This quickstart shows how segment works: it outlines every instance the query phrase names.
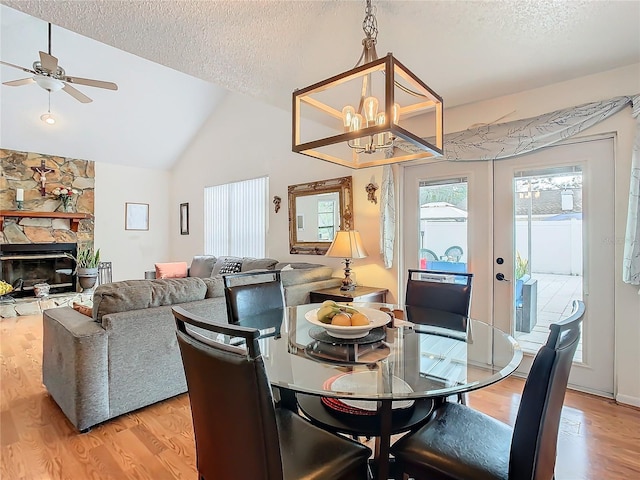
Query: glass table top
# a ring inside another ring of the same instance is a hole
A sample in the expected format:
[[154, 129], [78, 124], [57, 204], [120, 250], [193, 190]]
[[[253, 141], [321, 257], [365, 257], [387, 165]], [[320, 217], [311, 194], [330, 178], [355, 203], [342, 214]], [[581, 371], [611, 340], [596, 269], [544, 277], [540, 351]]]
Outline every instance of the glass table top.
[[492, 384], [513, 373], [522, 359], [522, 351], [515, 339], [496, 328], [481, 321], [427, 309], [384, 304], [357, 304], [353, 307], [397, 309], [403, 311], [405, 320], [390, 320], [389, 325], [372, 330], [365, 338], [344, 340], [332, 337], [304, 317], [319, 304], [308, 304], [269, 312], [241, 325], [260, 328], [262, 334], [259, 343], [271, 385], [299, 392], [351, 400], [404, 400], [441, 397], [477, 389]]

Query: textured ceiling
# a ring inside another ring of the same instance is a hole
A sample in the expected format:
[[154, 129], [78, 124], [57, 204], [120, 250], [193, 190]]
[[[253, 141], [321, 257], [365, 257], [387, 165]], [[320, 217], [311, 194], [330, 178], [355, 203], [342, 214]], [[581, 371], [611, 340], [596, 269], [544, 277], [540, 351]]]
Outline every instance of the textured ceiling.
[[[250, 95], [289, 110], [292, 91], [353, 67], [361, 52], [364, 1], [62, 1], [0, 0], [4, 4], [96, 40], [225, 88]], [[375, 1], [379, 32], [377, 49], [380, 56], [390, 51], [444, 98], [446, 107], [487, 99], [640, 62], [640, 2], [636, 1], [402, 1]], [[119, 65], [109, 65], [114, 75], [119, 72]]]

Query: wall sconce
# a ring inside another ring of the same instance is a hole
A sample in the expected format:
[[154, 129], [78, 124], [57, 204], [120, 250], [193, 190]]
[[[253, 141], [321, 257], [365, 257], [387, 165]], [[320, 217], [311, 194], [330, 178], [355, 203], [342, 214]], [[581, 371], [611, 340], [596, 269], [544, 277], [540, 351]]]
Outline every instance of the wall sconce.
[[368, 201], [373, 202], [371, 203], [377, 204], [376, 192], [378, 188], [379, 187], [372, 183], [370, 183], [365, 186], [365, 189], [368, 195]]
[[273, 199], [274, 209], [277, 214], [280, 209], [281, 199], [282, 198], [278, 196], [274, 196]]

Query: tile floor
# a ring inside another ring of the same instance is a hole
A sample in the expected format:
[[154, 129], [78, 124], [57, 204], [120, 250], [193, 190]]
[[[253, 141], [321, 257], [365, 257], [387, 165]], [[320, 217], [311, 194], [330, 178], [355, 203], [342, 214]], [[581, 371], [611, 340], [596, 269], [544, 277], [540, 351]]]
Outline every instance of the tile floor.
[[[582, 284], [583, 280], [581, 276], [532, 273], [532, 277], [537, 280], [537, 322], [530, 333], [516, 332], [515, 336], [525, 352], [535, 353], [546, 341], [549, 331], [549, 325], [569, 316], [572, 310], [572, 300], [582, 300]], [[576, 352], [575, 360], [580, 361], [582, 357], [582, 342], [580, 342]]]

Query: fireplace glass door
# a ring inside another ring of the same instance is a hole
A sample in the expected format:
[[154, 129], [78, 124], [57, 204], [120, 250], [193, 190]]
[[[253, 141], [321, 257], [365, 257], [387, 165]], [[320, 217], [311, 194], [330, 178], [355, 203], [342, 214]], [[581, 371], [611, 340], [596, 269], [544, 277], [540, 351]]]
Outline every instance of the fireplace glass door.
[[56, 244], [2, 244], [0, 257], [2, 272], [2, 279], [15, 287], [12, 296], [17, 297], [34, 296], [34, 285], [47, 283], [50, 287], [49, 293], [71, 292], [76, 290], [76, 277], [73, 273], [75, 266], [75, 260], [66, 254], [76, 255], [76, 244], [60, 243]]

